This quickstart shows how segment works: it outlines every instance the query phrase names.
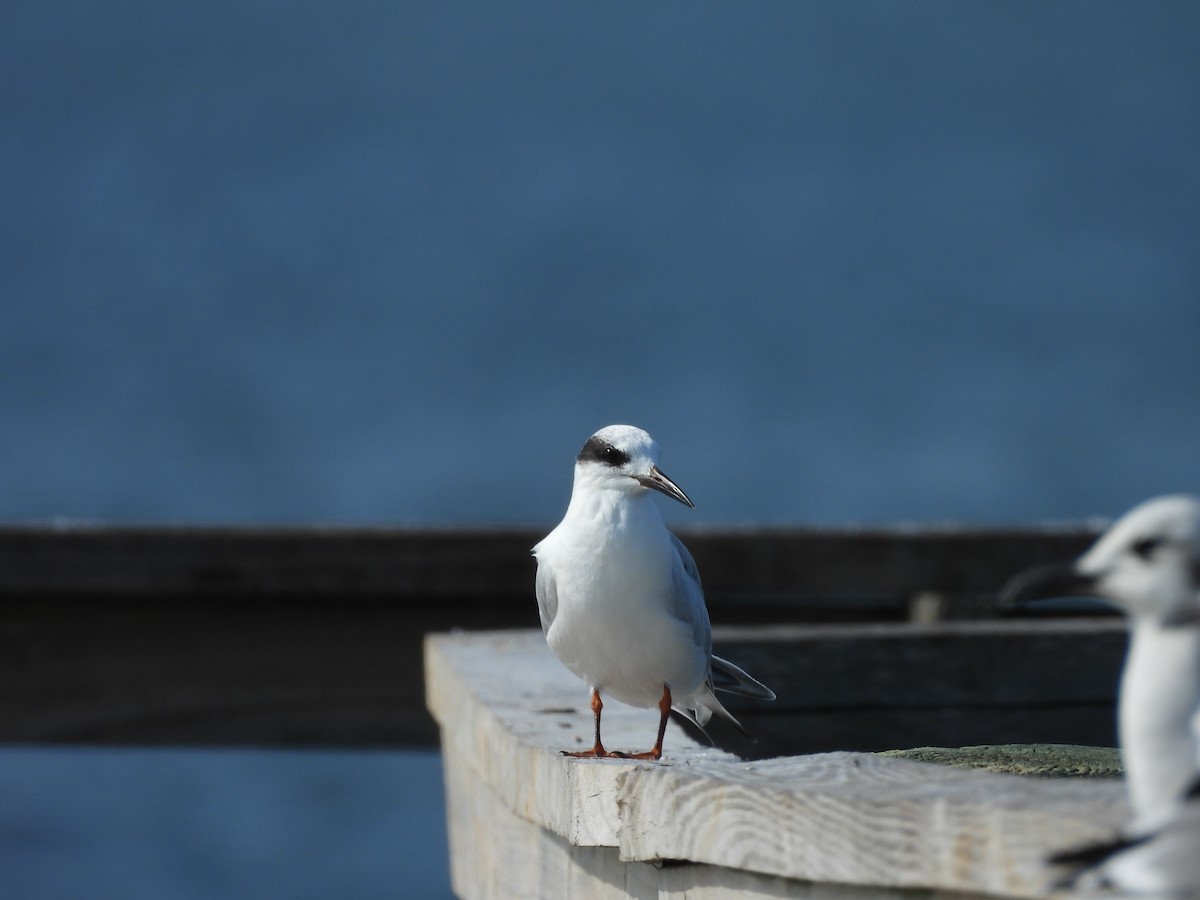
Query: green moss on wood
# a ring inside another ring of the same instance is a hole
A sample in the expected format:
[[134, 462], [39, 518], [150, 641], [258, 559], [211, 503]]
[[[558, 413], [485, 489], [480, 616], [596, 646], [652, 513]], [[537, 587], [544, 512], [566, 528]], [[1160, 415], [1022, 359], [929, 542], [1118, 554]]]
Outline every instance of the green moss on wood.
[[1059, 744], [1011, 744], [954, 748], [925, 747], [902, 750], [883, 751], [880, 755], [939, 764], [961, 768], [970, 768], [1002, 773], [1051, 777], [1120, 777], [1123, 772], [1119, 750], [1112, 748]]

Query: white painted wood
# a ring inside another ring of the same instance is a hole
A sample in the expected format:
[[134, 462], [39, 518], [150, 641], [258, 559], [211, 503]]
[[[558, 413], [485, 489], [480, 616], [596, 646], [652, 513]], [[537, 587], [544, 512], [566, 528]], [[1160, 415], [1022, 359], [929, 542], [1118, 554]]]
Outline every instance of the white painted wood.
[[[457, 896], [474, 900], [504, 900], [508, 898], [551, 898], [569, 900], [761, 900], [796, 898], [803, 900], [897, 900], [910, 892], [860, 886], [808, 883], [759, 873], [698, 864], [657, 865], [649, 862], [623, 862], [615, 847], [574, 846], [559, 835], [521, 819], [482, 782], [470, 766], [461, 764], [446, 766], [448, 820], [450, 828], [452, 884]], [[921, 895], [929, 900], [968, 896], [957, 892], [932, 891]]]
[[[858, 753], [836, 753], [746, 762], [694, 742], [672, 722], [661, 762], [566, 759], [558, 751], [591, 745], [591, 721], [587, 689], [552, 657], [538, 631], [430, 636], [426, 643], [427, 702], [441, 729], [447, 781], [455, 889], [463, 898], [536, 897], [726, 897], [736, 884], [739, 896], [869, 896], [867, 885], [879, 896], [906, 896], [909, 888], [1033, 898], [1045, 894], [1052, 875], [1041, 864], [1047, 851], [1108, 835], [1128, 814], [1120, 782], [1034, 779], [961, 770]], [[604, 707], [605, 745], [638, 751], [652, 744], [657, 711], [628, 709], [614, 702]], [[652, 862], [683, 859], [700, 866], [654, 868]], [[838, 885], [854, 885], [853, 894], [839, 894]]]

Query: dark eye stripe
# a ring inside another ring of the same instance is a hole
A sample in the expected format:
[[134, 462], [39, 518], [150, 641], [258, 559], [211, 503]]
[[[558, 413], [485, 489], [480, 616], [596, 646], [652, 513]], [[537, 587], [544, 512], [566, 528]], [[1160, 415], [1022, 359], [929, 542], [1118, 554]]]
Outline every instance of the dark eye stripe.
[[1165, 543], [1165, 539], [1161, 537], [1146, 537], [1135, 542], [1132, 546], [1133, 552], [1143, 560], [1148, 560], [1154, 553], [1157, 549]]
[[589, 461], [602, 463], [614, 467], [619, 467], [629, 462], [630, 458], [625, 452], [594, 436], [585, 443], [577, 457], [578, 461]]

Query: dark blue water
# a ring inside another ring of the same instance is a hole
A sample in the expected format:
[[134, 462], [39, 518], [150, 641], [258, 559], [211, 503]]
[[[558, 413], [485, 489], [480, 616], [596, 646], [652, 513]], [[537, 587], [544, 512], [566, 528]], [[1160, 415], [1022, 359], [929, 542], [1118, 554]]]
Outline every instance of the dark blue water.
[[[1191, 2], [994, 4], [952, 2], [563, 4], [218, 2], [191, 6], [143, 1], [112, 6], [71, 2], [0, 5], [0, 518], [233, 522], [552, 522], [566, 504], [572, 454], [597, 426], [622, 420], [648, 427], [664, 447], [663, 466], [696, 500], [698, 511], [670, 510], [676, 520], [723, 522], [1022, 521], [1116, 514], [1152, 493], [1200, 490], [1200, 252], [1200, 8]], [[145, 826], [136, 755], [119, 786], [87, 808], [132, 811], [89, 840], [68, 792], [45, 788], [46, 808], [59, 811], [36, 834], [91, 885], [111, 848], [160, 860], [174, 887], [123, 866], [121, 896], [225, 896], [270, 894], [245, 871], [209, 893], [174, 832]], [[225, 797], [236, 818], [248, 778], [231, 755]], [[44, 755], [22, 763], [56, 773], [83, 758]], [[391, 869], [354, 895], [381, 896], [397, 884]], [[296, 785], [279, 796], [303, 798], [311, 773], [296, 767]], [[275, 807], [285, 824], [304, 810], [300, 799]], [[0, 770], [0, 808], [20, 782]], [[317, 866], [299, 836], [286, 846]]]
[[158, 898], [185, 900], [276, 898], [324, 900], [335, 898], [449, 897], [440, 762], [435, 753], [384, 753], [56, 750], [0, 749], [0, 897], [36, 900]]

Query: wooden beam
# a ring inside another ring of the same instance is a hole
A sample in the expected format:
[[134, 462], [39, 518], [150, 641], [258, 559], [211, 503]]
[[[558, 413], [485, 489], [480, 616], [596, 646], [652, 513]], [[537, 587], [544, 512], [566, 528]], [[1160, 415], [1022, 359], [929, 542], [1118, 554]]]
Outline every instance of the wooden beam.
[[[87, 526], [55, 527], [0, 527], [0, 741], [356, 745], [433, 744], [438, 734], [422, 703], [421, 639], [429, 631], [537, 627], [530, 548], [543, 529], [176, 528]], [[686, 533], [703, 570], [716, 626], [903, 620], [905, 596], [915, 587], [951, 591], [992, 589], [1023, 565], [1067, 557], [1092, 538], [1088, 529], [1026, 529], [1010, 531], [914, 530], [701, 529]], [[812, 646], [824, 669], [884, 694], [909, 684], [922, 667], [949, 685], [1001, 651], [990, 646], [971, 660], [944, 655], [934, 637], [903, 646], [865, 641], [893, 660], [863, 652], [857, 637], [830, 632], [827, 643]], [[759, 641], [743, 661], [799, 702], [806, 681], [793, 682], [786, 673], [811, 670], [761, 657]], [[838, 745], [860, 731], [864, 709], [843, 709], [807, 734], [826, 736], [809, 749]], [[768, 748], [790, 741], [780, 719], [753, 723]], [[1075, 712], [1081, 730], [1095, 735], [1107, 708], [1101, 699], [1093, 713]], [[1119, 635], [1093, 645], [1093, 653], [1118, 653]], [[911, 674], [896, 682], [895, 666]]]
[[720, 733], [721, 745], [747, 758], [838, 750], [883, 750], [897, 747], [1021, 743], [1116, 744], [1114, 705], [1127, 639], [1126, 623], [1121, 619], [1082, 619], [945, 622], [928, 624], [880, 623], [716, 629], [715, 649], [771, 686], [780, 699], [766, 705], [731, 696], [723, 701], [757, 740], [749, 743], [736, 734]]
[[389, 598], [422, 600], [439, 596], [506, 596], [515, 593], [528, 594], [534, 566], [528, 550], [536, 540], [531, 531], [515, 530], [425, 529], [176, 527], [86, 526], [0, 528], [0, 594], [84, 594], [128, 598], [193, 595], [242, 599], [246, 596], [337, 596], [346, 600]]
[[[685, 869], [685, 883], [707, 898], [826, 895], [901, 898], [910, 890], [1024, 897], [1043, 895], [1056, 874], [1042, 863], [1048, 851], [1108, 836], [1127, 816], [1123, 787], [1118, 780], [1040, 779], [963, 770], [847, 752], [745, 762], [696, 742], [672, 724], [662, 763], [564, 758], [558, 750], [591, 742], [586, 692], [555, 661], [536, 632], [433, 636], [426, 642], [428, 704], [440, 723], [448, 792], [453, 884], [457, 896], [479, 900], [508, 896], [604, 898], [622, 896], [630, 884], [641, 884], [648, 895], [673, 889], [673, 868]], [[653, 736], [654, 713], [611, 704], [605, 708], [606, 746], [639, 749]], [[969, 645], [973, 628], [967, 626], [958, 637]], [[692, 865], [653, 867], [663, 859]]]
[[[0, 527], [0, 595], [62, 593], [131, 597], [191, 594], [211, 596], [276, 595], [336, 595], [344, 599], [387, 597], [422, 602], [432, 597], [528, 598], [534, 565], [529, 551], [548, 528], [489, 528], [193, 527], [70, 525]], [[1096, 529], [1085, 526], [985, 529], [950, 527], [843, 529], [772, 527], [679, 529], [679, 533], [694, 554], [710, 594], [910, 594], [917, 591], [992, 592], [1023, 566], [1073, 558], [1095, 538]]]

